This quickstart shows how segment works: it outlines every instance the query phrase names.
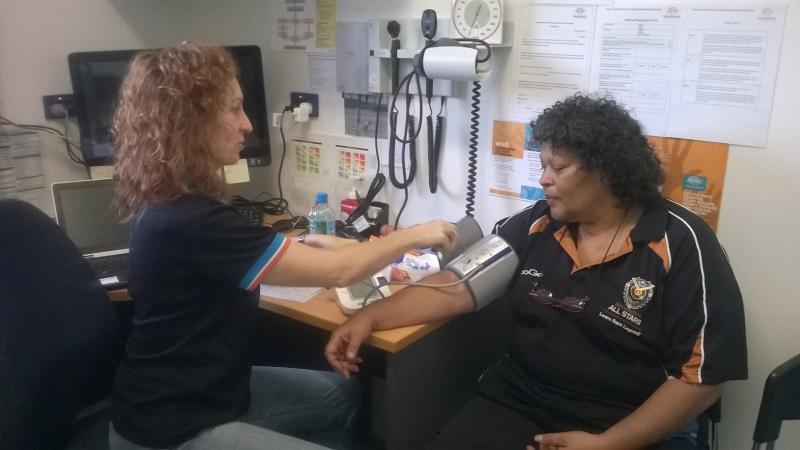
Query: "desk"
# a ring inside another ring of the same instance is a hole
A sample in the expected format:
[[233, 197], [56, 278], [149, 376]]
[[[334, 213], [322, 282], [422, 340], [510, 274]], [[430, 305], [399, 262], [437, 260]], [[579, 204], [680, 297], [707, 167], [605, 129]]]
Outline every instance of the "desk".
[[[365, 361], [362, 375], [371, 393], [370, 430], [373, 437], [385, 443], [387, 449], [423, 449], [437, 430], [441, 429], [473, 393], [477, 379], [486, 367], [498, 359], [504, 339], [503, 324], [507, 322], [510, 313], [503, 302], [495, 302], [483, 310], [451, 320], [376, 332], [371, 335], [362, 351]], [[287, 319], [296, 332], [303, 332], [304, 326], [332, 331], [347, 319], [335, 302], [335, 290], [326, 288], [304, 303], [264, 297], [260, 298], [260, 308]], [[130, 300], [126, 290], [109, 291], [112, 301]]]
[[[418, 449], [424, 447], [458, 410], [474, 391], [476, 381], [484, 369], [499, 359], [504, 339], [503, 325], [511, 314], [504, 303], [496, 302], [483, 310], [447, 321], [374, 332], [366, 342], [371, 349], [365, 346], [360, 353], [365, 360], [361, 375], [369, 387], [371, 396], [370, 429], [373, 437], [386, 443], [386, 449]], [[304, 303], [261, 297], [260, 308], [287, 318], [299, 324], [332, 331], [347, 319], [336, 304], [334, 290], [327, 288]], [[303, 327], [298, 325], [292, 329], [302, 333]]]
[[[260, 297], [260, 308], [291, 318], [306, 324], [330, 331], [334, 330], [347, 319], [335, 302], [335, 289], [325, 289], [304, 303], [290, 301], [266, 297]], [[375, 331], [366, 342], [366, 344], [391, 353], [396, 353], [410, 345], [441, 326], [445, 322], [437, 322], [427, 324], [411, 326], [391, 330]]]

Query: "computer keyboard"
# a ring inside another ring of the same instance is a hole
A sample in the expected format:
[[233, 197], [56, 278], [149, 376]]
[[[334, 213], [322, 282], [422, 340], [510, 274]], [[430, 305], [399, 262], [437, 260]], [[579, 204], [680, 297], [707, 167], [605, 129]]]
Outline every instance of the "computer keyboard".
[[234, 208], [250, 222], [251, 224], [259, 226], [263, 225], [263, 209], [261, 206], [251, 205], [234, 205]]
[[107, 256], [96, 258], [85, 258], [94, 271], [98, 278], [106, 278], [106, 277], [123, 275], [128, 273], [128, 268], [129, 254], [122, 254], [118, 255]]

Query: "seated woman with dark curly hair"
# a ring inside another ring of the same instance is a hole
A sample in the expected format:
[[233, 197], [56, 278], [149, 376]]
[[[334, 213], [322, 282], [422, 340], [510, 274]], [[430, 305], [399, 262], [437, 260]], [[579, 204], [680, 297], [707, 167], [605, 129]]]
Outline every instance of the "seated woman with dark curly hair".
[[[709, 225], [689, 210], [661, 196], [659, 189], [664, 177], [660, 163], [637, 122], [612, 99], [575, 95], [546, 109], [534, 122], [534, 139], [540, 145], [544, 199], [497, 223], [494, 231], [509, 242], [520, 257], [520, 266], [502, 298], [513, 310], [508, 354], [481, 376], [476, 395], [454, 417], [434, 443], [434, 448], [522, 448], [535, 442], [540, 450], [680, 449], [698, 448], [688, 427], [719, 398], [723, 381], [747, 377], [745, 331], [741, 293], [726, 257]], [[357, 370], [357, 348], [372, 331], [439, 319], [474, 310], [476, 306], [467, 288], [462, 284], [447, 288], [411, 287], [366, 308], [334, 332], [325, 353], [333, 367], [345, 375]], [[456, 280], [455, 275], [445, 270], [427, 281], [445, 284]]]

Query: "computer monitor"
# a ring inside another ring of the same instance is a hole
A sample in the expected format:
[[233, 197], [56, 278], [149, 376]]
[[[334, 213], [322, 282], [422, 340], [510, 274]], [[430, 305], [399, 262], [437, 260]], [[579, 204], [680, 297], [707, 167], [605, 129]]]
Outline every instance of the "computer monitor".
[[112, 208], [113, 194], [113, 183], [111, 179], [96, 179], [56, 183], [52, 185], [53, 200], [58, 224], [83, 254], [105, 252], [128, 248], [129, 236], [129, 226], [119, 221], [115, 212]]
[[[111, 164], [113, 157], [113, 147], [110, 130], [118, 92], [122, 82], [128, 71], [129, 64], [135, 54], [143, 50], [117, 50], [110, 51], [75, 52], [68, 55], [68, 61], [76, 107], [76, 112], [81, 138], [80, 144], [84, 160], [90, 165], [102, 165]], [[225, 46], [232, 55], [239, 69], [239, 80], [244, 96], [244, 109], [253, 126], [253, 132], [246, 137], [245, 147], [239, 155], [244, 158], [257, 158], [260, 165], [268, 165], [271, 160], [261, 54], [259, 46]]]

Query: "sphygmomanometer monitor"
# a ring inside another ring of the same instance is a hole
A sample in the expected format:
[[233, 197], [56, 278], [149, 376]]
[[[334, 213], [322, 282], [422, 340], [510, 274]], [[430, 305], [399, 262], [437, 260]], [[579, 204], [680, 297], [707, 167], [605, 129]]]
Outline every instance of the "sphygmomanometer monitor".
[[[444, 269], [453, 272], [468, 288], [475, 303], [475, 309], [481, 309], [503, 294], [518, 267], [519, 257], [510, 245], [502, 238], [496, 235], [483, 236], [479, 226], [472, 216], [468, 216], [457, 223], [458, 239], [452, 252], [439, 255], [440, 266], [445, 265]], [[346, 314], [353, 314], [365, 306], [390, 294], [388, 284], [401, 284], [412, 285], [416, 283], [399, 283], [387, 282], [385, 278], [378, 274], [369, 279], [345, 288], [337, 288], [337, 303]], [[426, 284], [420, 284], [426, 286], [433, 286]]]
[[337, 299], [337, 303], [342, 311], [348, 315], [353, 314], [362, 308], [376, 301], [389, 295], [388, 281], [383, 275], [379, 273], [366, 280], [358, 282], [346, 287], [336, 289]]

